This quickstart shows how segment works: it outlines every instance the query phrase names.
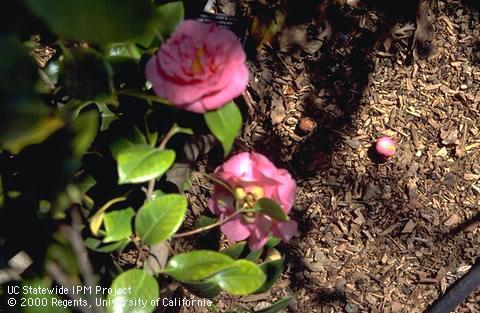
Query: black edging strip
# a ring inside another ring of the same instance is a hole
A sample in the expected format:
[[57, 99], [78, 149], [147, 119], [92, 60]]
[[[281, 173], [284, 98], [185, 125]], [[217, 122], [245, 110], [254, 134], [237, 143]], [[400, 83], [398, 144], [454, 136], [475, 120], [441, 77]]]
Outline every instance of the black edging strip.
[[440, 298], [436, 300], [426, 312], [429, 313], [446, 313], [453, 312], [459, 304], [460, 305], [476, 288], [480, 287], [480, 257], [468, 272], [449, 287], [446, 291]]

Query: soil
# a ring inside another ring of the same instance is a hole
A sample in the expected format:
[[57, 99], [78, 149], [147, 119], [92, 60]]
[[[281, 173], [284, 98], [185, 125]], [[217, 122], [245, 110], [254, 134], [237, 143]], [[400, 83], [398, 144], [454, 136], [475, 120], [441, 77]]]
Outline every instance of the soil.
[[[284, 27], [269, 44], [250, 55], [251, 78], [249, 87], [242, 99], [246, 118], [242, 135], [236, 142], [235, 152], [250, 150], [261, 152], [292, 173], [298, 183], [298, 196], [293, 214], [300, 226], [297, 236], [281, 248], [287, 259], [284, 275], [269, 293], [235, 299], [223, 294], [218, 299], [217, 309], [238, 312], [242, 308], [259, 309], [287, 295], [295, 297], [286, 312], [423, 312], [453, 282], [467, 272], [480, 253], [480, 29], [478, 8], [470, 2], [457, 0], [430, 2], [430, 19], [435, 30], [431, 53], [423, 61], [412, 53], [412, 38], [415, 31], [415, 11], [412, 15], [395, 12], [402, 7], [402, 1], [391, 1], [391, 6], [381, 7], [369, 4], [365, 7], [355, 8], [359, 1], [339, 1], [322, 16], [316, 11], [301, 18], [287, 15]], [[380, 135], [392, 136], [398, 144], [398, 153], [382, 163], [371, 152], [371, 146]], [[192, 188], [188, 193], [196, 212], [201, 213], [208, 192], [208, 183], [204, 181], [206, 188]], [[480, 312], [480, 290], [476, 290], [455, 312]], [[231, 10], [232, 2], [223, 0], [225, 11]]]

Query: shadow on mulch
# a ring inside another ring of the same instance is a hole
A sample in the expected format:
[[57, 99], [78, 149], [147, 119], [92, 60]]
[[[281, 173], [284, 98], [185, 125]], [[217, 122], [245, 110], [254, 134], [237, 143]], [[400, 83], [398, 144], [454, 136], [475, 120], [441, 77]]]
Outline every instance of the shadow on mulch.
[[292, 271], [292, 273], [297, 273], [291, 276], [289, 281], [293, 282], [291, 286], [293, 290], [302, 289], [308, 289], [308, 296], [314, 301], [323, 306], [328, 305], [334, 305], [338, 307], [338, 305], [343, 305], [347, 304], [347, 299], [345, 294], [340, 291], [342, 290], [337, 290], [330, 288], [326, 288], [318, 285], [318, 283], [312, 278], [303, 274], [303, 269], [307, 269], [303, 264], [303, 260], [296, 254], [291, 253], [287, 255], [289, 257], [288, 264], [297, 267], [295, 271]]
[[[305, 115], [313, 118], [318, 126], [317, 130], [302, 144], [293, 157], [293, 165], [297, 174], [302, 177], [319, 174], [318, 170], [309, 173], [308, 166], [318, 158], [325, 158], [327, 163], [342, 137], [337, 134], [352, 127], [352, 117], [361, 109], [364, 92], [368, 86], [370, 73], [374, 70], [374, 65], [371, 57], [388, 35], [392, 27], [399, 21], [410, 21], [414, 23], [419, 0], [399, 1], [381, 1], [373, 0], [365, 2], [366, 8], [360, 11], [355, 11], [333, 7], [327, 8], [327, 18], [332, 28], [332, 37], [321, 47], [321, 57], [317, 60], [307, 61], [306, 67], [311, 77], [311, 82], [317, 91], [323, 91], [325, 95], [323, 103], [319, 103], [319, 96], [315, 94], [309, 95], [306, 100]], [[382, 19], [376, 23], [376, 32], [360, 27], [360, 17], [368, 12], [375, 10]], [[321, 173], [331, 166], [327, 165], [319, 168]], [[412, 36], [409, 45], [413, 44]]]
[[[287, 26], [304, 24], [308, 25], [313, 18], [320, 24], [327, 20], [332, 30], [330, 35], [319, 50], [320, 56], [316, 58], [305, 56], [301, 57], [305, 65], [305, 72], [315, 89], [303, 99], [304, 116], [310, 117], [316, 122], [317, 128], [300, 143], [292, 143], [297, 146], [292, 149], [293, 153], [291, 160], [287, 165], [293, 169], [298, 179], [319, 174], [330, 168], [330, 158], [342, 137], [338, 134], [352, 127], [352, 117], [363, 107], [362, 99], [369, 82], [369, 75], [375, 70], [371, 55], [389, 35], [392, 28], [399, 21], [415, 21], [419, 0], [393, 1], [388, 2], [376, 0], [364, 1], [365, 8], [353, 10], [347, 4], [342, 7], [329, 5], [330, 1], [303, 1], [286, 1], [285, 8]], [[288, 159], [280, 154], [278, 147], [286, 146], [283, 138], [275, 132], [268, 132], [268, 138], [256, 142], [253, 148], [258, 151], [264, 151], [276, 161]], [[286, 72], [286, 65], [278, 56], [276, 51], [269, 51], [269, 55], [261, 60], [256, 61], [268, 68], [273, 66], [276, 73]], [[380, 17], [370, 29], [361, 26], [361, 17], [373, 11]], [[273, 82], [272, 74], [262, 72], [260, 76], [265, 81], [259, 91], [270, 88]], [[250, 59], [256, 59], [252, 41], [247, 43], [247, 50], [250, 54]], [[290, 50], [291, 55], [301, 52], [304, 47], [296, 44]], [[266, 128], [274, 128], [267, 117]], [[282, 92], [274, 89], [272, 90], [283, 97]], [[274, 8], [265, 8], [262, 10], [274, 10]], [[259, 98], [266, 96], [260, 93]], [[306, 30], [311, 33], [311, 29]]]

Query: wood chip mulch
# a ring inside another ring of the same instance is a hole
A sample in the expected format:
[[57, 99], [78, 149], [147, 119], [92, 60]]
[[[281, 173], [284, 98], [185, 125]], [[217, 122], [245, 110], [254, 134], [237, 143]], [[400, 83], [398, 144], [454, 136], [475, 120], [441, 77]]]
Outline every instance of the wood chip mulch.
[[[251, 83], [245, 98], [250, 114], [242, 136], [237, 142], [237, 150], [253, 149], [265, 154], [292, 172], [299, 184], [297, 204], [294, 214], [300, 225], [299, 235], [283, 250], [287, 255], [287, 269], [282, 279], [267, 295], [257, 296], [251, 308], [260, 308], [287, 294], [295, 295], [295, 300], [288, 308], [289, 312], [423, 312], [453, 282], [467, 272], [480, 253], [480, 28], [478, 11], [457, 1], [435, 1], [430, 7], [430, 17], [435, 29], [432, 54], [425, 60], [412, 59], [411, 40], [415, 27], [410, 21], [397, 20], [384, 37], [380, 36], [381, 12], [351, 8], [347, 4], [338, 10], [337, 22], [324, 23], [313, 20], [303, 24], [287, 25], [272, 45], [261, 50], [251, 65]], [[399, 145], [397, 154], [385, 163], [376, 163], [370, 152], [372, 145], [381, 134], [393, 137]], [[455, 312], [480, 312], [480, 291], [476, 290]], [[224, 296], [218, 303], [220, 310], [235, 307], [235, 301]], [[240, 298], [238, 307], [247, 306]]]

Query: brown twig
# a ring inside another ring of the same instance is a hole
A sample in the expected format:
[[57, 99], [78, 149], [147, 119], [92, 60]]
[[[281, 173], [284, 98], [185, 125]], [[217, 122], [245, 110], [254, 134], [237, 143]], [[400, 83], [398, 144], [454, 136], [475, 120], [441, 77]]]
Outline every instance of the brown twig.
[[[69, 291], [75, 290], [74, 287], [70, 280], [60, 267], [59, 265], [54, 262], [48, 262], [46, 268], [49, 275], [60, 285], [68, 289], [69, 292], [65, 294], [72, 300], [76, 300], [80, 302], [81, 299], [79, 295]], [[84, 313], [90, 313], [93, 311], [87, 306], [78, 306], [77, 309]]]
[[[81, 224], [80, 221], [80, 216], [77, 210], [72, 210], [72, 226], [63, 225], [60, 229], [61, 231], [69, 241], [71, 245], [76, 258], [80, 273], [82, 274], [84, 285], [89, 286], [95, 286], [97, 285], [94, 274], [92, 265], [88, 257], [88, 253], [85, 247], [83, 239], [80, 234], [76, 227]], [[103, 312], [103, 308], [95, 306], [95, 295], [86, 293], [88, 302], [92, 305], [92, 311], [100, 313]]]
[[[175, 124], [174, 124], [167, 133], [160, 143], [158, 147], [159, 150], [164, 150], [169, 140], [177, 133], [178, 129], [177, 125]], [[153, 194], [156, 178], [152, 178], [148, 183], [146, 195], [147, 201], [151, 200]]]
[[226, 218], [219, 221], [215, 223], [186, 232], [173, 235], [172, 238], [177, 238], [184, 237], [199, 233], [213, 228], [221, 225], [229, 221], [241, 213], [246, 212], [242, 210], [238, 210], [231, 215]]

